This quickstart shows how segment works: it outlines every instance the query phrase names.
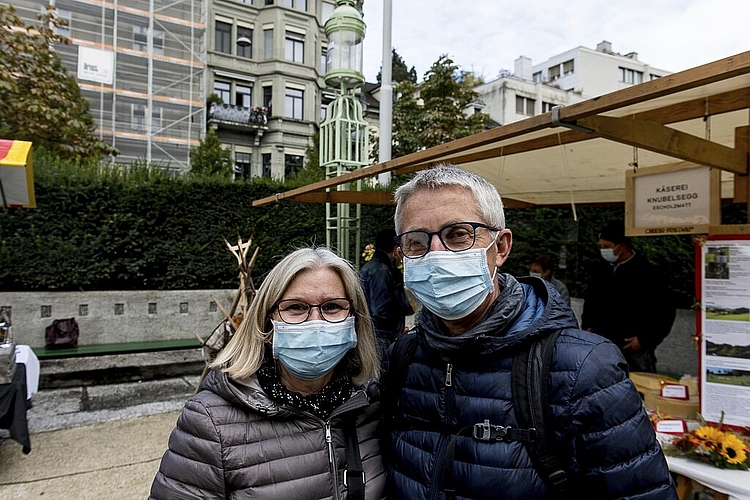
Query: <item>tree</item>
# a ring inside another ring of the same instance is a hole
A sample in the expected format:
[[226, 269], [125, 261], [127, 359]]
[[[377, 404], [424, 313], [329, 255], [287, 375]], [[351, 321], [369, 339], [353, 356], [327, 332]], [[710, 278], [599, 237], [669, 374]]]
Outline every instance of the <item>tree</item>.
[[216, 176], [226, 178], [231, 178], [233, 173], [233, 164], [230, 150], [223, 148], [217, 134], [213, 129], [209, 127], [204, 139], [200, 141], [199, 145], [191, 149], [191, 162], [190, 175], [196, 177], [209, 177]]
[[49, 5], [47, 12], [38, 15], [39, 25], [26, 25], [12, 6], [0, 5], [0, 100], [0, 137], [30, 141], [63, 158], [72, 159], [98, 159], [105, 154], [117, 154], [117, 150], [100, 141], [94, 134], [95, 126], [89, 111], [88, 103], [82, 96], [76, 80], [67, 72], [54, 48], [57, 44], [68, 44], [70, 40], [57, 34], [55, 28], [63, 26], [66, 22], [57, 18]]
[[416, 85], [410, 82], [400, 82], [395, 89], [396, 98], [393, 109], [393, 143], [392, 150], [394, 158], [444, 143], [482, 131], [489, 116], [483, 113], [467, 115], [463, 112], [477, 96], [471, 85], [473, 80], [465, 78], [466, 73], [460, 73], [457, 65], [444, 54], [432, 66], [425, 75], [425, 80], [420, 84]]
[[[406, 64], [396, 50], [392, 48], [392, 81], [400, 83], [406, 81], [416, 84], [417, 80], [417, 73], [413, 65], [409, 70]], [[378, 83], [382, 83], [382, 66], [376, 78]]]

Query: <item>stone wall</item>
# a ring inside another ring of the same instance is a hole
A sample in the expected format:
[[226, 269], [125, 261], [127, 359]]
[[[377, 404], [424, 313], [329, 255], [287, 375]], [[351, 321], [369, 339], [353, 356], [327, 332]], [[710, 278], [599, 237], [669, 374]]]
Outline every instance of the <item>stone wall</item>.
[[232, 290], [65, 292], [0, 292], [0, 308], [10, 309], [13, 333], [16, 343], [39, 347], [44, 347], [45, 328], [55, 319], [75, 317], [80, 327], [79, 345], [193, 338], [198, 335], [205, 339], [224, 318], [212, 297], [215, 297], [224, 309], [229, 310], [236, 291]]

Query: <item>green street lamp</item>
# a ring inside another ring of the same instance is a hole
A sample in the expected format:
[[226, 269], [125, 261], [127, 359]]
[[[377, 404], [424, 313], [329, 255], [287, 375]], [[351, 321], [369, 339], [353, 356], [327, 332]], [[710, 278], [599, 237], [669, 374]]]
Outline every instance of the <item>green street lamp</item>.
[[[363, 117], [362, 105], [353, 92], [364, 84], [362, 53], [366, 26], [356, 8], [354, 0], [337, 0], [337, 7], [323, 28], [328, 39], [327, 62], [327, 71], [324, 77], [327, 85], [337, 89], [337, 96], [329, 106], [326, 118], [321, 125], [320, 136], [320, 164], [326, 168], [326, 178], [339, 176], [368, 164], [368, 126]], [[360, 205], [356, 205], [355, 214], [350, 209], [349, 204], [337, 204], [333, 207], [329, 202], [326, 206], [327, 246], [339, 252], [340, 256], [349, 260], [353, 253], [355, 264], [359, 264], [360, 230]], [[349, 184], [338, 185], [337, 190], [349, 190]], [[362, 186], [358, 180], [357, 191]]]

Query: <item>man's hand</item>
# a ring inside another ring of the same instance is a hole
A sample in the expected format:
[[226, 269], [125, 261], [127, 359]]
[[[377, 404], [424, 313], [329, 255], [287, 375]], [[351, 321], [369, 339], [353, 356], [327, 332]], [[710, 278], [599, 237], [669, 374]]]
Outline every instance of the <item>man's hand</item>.
[[641, 350], [641, 345], [637, 336], [633, 336], [635, 337], [626, 338], [624, 339], [625, 343], [623, 346], [623, 349], [636, 350]]

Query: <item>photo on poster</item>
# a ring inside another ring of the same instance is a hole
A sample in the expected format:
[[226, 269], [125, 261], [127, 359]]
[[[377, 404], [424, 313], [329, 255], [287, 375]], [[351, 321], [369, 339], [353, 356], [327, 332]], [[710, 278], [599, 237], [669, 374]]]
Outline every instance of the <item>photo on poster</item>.
[[728, 247], [714, 247], [708, 248], [705, 257], [705, 279], [730, 279], [729, 264], [730, 248]]
[[715, 303], [707, 303], [705, 307], [705, 316], [706, 320], [731, 321], [750, 321], [750, 308], [746, 305], [737, 306], [732, 306], [728, 304], [724, 305], [723, 304], [714, 302]]
[[750, 387], [750, 371], [726, 368], [708, 367], [706, 369], [706, 382], [720, 384], [746, 387]]

